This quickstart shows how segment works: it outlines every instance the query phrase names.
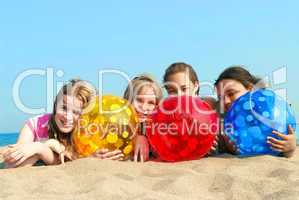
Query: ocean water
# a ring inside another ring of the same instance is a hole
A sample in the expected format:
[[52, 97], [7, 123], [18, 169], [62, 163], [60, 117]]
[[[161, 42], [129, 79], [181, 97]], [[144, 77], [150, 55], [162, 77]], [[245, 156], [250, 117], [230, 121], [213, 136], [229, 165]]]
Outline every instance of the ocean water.
[[[10, 144], [15, 144], [17, 140], [19, 133], [0, 133], [0, 147], [6, 146]], [[3, 164], [0, 160], [0, 169], [3, 169], [4, 167], [4, 162]]]
[[17, 140], [19, 133], [0, 133], [0, 147], [1, 147], [11, 144], [15, 144]]

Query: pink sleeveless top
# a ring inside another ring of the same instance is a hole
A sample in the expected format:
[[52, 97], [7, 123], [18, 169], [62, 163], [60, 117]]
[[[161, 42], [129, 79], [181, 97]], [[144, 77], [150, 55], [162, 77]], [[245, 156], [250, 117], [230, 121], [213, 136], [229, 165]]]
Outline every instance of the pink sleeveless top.
[[32, 118], [27, 121], [26, 124], [30, 129], [34, 135], [34, 140], [35, 142], [44, 141], [49, 139], [48, 132], [49, 128], [48, 124], [51, 117], [51, 114], [43, 114], [45, 115], [40, 115]]

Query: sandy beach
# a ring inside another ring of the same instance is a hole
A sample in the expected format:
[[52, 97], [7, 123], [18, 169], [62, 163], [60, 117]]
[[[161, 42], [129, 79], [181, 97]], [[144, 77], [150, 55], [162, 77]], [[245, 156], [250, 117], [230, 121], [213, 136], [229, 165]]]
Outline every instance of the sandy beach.
[[263, 156], [243, 159], [233, 157], [228, 155], [224, 155], [219, 157], [211, 157], [196, 161], [177, 163], [162, 163], [150, 162], [144, 163], [104, 161], [88, 158], [75, 161], [62, 166], [37, 167], [5, 170], [0, 170], [0, 185], [1, 189], [0, 196], [0, 200], [25, 200], [23, 199], [64, 200], [119, 199], [141, 199], [145, 200], [164, 199], [169, 199], [173, 200], [180, 199], [208, 200], [215, 199], [220, 200], [224, 199], [235, 200], [241, 199], [268, 200], [294, 200], [299, 199], [299, 148], [296, 155], [290, 159], [267, 156]]

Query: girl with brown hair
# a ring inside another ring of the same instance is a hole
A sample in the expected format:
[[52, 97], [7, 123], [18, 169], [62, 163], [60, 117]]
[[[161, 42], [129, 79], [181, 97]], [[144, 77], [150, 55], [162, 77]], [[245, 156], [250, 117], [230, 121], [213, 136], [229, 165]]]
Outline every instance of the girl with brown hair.
[[[166, 70], [163, 79], [164, 86], [169, 96], [175, 95], [182, 96], [180, 95], [195, 96], [199, 96], [200, 88], [200, 84], [198, 76], [196, 72], [192, 66], [186, 63], [181, 62], [177, 62], [170, 65]], [[216, 99], [215, 99], [211, 97], [200, 97], [203, 101], [207, 102], [211, 107], [211, 108], [215, 108], [216, 104]], [[212, 148], [209, 154], [214, 154], [217, 150], [218, 139], [217, 137]]]
[[[266, 86], [264, 82], [259, 78], [258, 78], [253, 75], [247, 70], [242, 66], [233, 66], [224, 70], [219, 76], [215, 83], [219, 99], [219, 109], [220, 113], [224, 113], [232, 106], [233, 102], [243, 95], [250, 91], [254, 90], [257, 88], [265, 88]], [[296, 149], [296, 135], [294, 130], [289, 125], [288, 134], [289, 135], [285, 135], [276, 131], [272, 133], [282, 140], [279, 140], [273, 137], [269, 137], [267, 142], [271, 147], [274, 150], [281, 153], [286, 157], [292, 157]], [[231, 153], [235, 153], [234, 144], [229, 141], [225, 136], [224, 138], [225, 143], [227, 150]]]

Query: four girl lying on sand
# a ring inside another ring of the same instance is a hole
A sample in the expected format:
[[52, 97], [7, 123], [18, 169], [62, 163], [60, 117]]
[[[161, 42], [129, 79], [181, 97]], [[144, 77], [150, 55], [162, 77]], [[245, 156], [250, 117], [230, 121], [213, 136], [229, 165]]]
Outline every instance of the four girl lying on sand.
[[[91, 86], [88, 82], [81, 80], [71, 80], [68, 84], [64, 85], [55, 99], [53, 113], [34, 117], [27, 121], [20, 133], [17, 143], [9, 146], [2, 152], [6, 167], [10, 168], [35, 165], [36, 163], [41, 162], [47, 165], [54, 165], [77, 159], [78, 157], [71, 141], [71, 136], [82, 112], [97, 94], [96, 89]], [[227, 111], [235, 100], [249, 91], [256, 89], [256, 87], [264, 87], [260, 80], [251, 74], [245, 68], [238, 66], [228, 68], [221, 73], [215, 83], [215, 87], [218, 95], [218, 100], [210, 97], [207, 98], [201, 97], [204, 101], [208, 102], [211, 106], [219, 111], [219, 116], [222, 113], [220, 108], [223, 104], [223, 112]], [[140, 122], [145, 123], [148, 115], [155, 110], [162, 98], [162, 89], [154, 79], [146, 75], [141, 75], [132, 79], [124, 93], [124, 98], [128, 100], [134, 107], [137, 112]], [[189, 65], [185, 63], [174, 63], [166, 69], [163, 79], [163, 84], [169, 96], [177, 95], [200, 96], [200, 82], [194, 69]], [[276, 131], [272, 132], [281, 140], [269, 137], [268, 142], [272, 149], [280, 153], [286, 157], [290, 157], [294, 154], [296, 147], [296, 136], [293, 129], [289, 126], [288, 135], [282, 134]], [[135, 145], [134, 160], [143, 162], [150, 159], [151, 152], [151, 148], [141, 126], [138, 131], [135, 141]], [[209, 155], [213, 155], [219, 152], [235, 154], [235, 147], [224, 134], [218, 134], [214, 144]], [[91, 156], [101, 159], [122, 160], [124, 156], [120, 150], [110, 151], [107, 149], [100, 149]], [[223, 88], [224, 92], [220, 92]]]

